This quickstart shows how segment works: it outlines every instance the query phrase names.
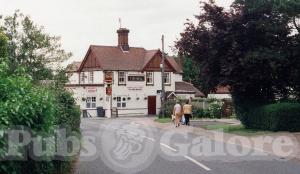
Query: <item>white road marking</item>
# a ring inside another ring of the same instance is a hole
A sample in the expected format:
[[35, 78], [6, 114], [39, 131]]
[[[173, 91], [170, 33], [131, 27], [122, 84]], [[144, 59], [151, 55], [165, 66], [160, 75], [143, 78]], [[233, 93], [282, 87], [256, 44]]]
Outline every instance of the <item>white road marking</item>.
[[[192, 158], [188, 156], [185, 156], [183, 157], [190, 161], [202, 168], [207, 171], [211, 171], [211, 169], [203, 164]], [[175, 152], [177, 152], [179, 151], [175, 149], [166, 144], [162, 143], [160, 143], [160, 145], [166, 148]], [[142, 137], [153, 142], [155, 142], [155, 139], [149, 137], [143, 136]], [[128, 133], [137, 136], [135, 135], [139, 135], [138, 134], [134, 132], [128, 131]], [[119, 131], [119, 129], [112, 127], [111, 128], [117, 131], [118, 129]]]
[[152, 138], [144, 136], [141, 136], [144, 138], [153, 142], [154, 142], [156, 141]]
[[194, 163], [202, 168], [207, 171], [211, 171], [212, 170], [203, 164], [188, 156], [184, 156], [184, 157]]
[[175, 152], [177, 152], [177, 150], [163, 143], [160, 143], [162, 146]]

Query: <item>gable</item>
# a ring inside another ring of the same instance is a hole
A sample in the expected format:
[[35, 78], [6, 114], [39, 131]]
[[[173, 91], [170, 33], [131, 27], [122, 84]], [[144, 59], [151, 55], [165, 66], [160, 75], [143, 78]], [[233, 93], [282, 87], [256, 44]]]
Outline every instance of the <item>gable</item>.
[[[161, 70], [160, 65], [162, 61], [162, 59], [160, 55], [158, 54], [157, 54], [148, 62], [149, 63], [145, 66], [144, 71], [159, 71]], [[175, 71], [174, 69], [166, 59], [165, 64], [165, 71], [167, 72], [171, 72]]]
[[101, 68], [101, 66], [96, 56], [91, 49], [89, 49], [85, 58], [80, 68], [80, 71], [96, 70], [102, 69]]

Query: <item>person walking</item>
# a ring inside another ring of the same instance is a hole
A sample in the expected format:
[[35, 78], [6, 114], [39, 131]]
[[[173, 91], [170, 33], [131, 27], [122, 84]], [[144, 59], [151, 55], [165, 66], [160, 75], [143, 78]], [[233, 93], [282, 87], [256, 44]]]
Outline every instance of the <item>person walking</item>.
[[189, 101], [186, 101], [186, 103], [183, 107], [183, 111], [185, 119], [185, 125], [188, 125], [189, 127], [190, 123], [190, 119], [192, 115], [192, 105], [189, 104]]
[[182, 115], [182, 108], [179, 101], [177, 101], [175, 105], [173, 110], [173, 114], [175, 117], [175, 121], [176, 127], [179, 127], [180, 126], [180, 122]]

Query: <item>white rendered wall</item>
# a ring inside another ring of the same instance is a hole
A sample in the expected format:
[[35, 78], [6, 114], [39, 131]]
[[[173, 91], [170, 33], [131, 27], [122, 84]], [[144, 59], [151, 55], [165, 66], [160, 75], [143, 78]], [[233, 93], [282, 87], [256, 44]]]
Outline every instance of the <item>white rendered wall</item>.
[[[126, 97], [126, 108], [119, 108], [119, 112], [120, 116], [141, 115], [148, 115], [148, 100], [144, 99], [150, 96], [156, 96], [156, 114], [158, 114], [161, 108], [160, 93], [157, 92], [161, 90], [161, 82], [162, 78], [160, 72], [154, 72], [154, 85], [146, 85], [146, 81], [140, 82], [132, 82], [128, 81], [128, 75], [144, 75], [146, 80], [146, 73], [137, 72], [126, 72], [126, 86], [122, 86], [118, 84], [118, 73], [116, 70], [114, 73], [114, 81], [112, 85], [112, 107], [117, 107], [117, 103], [116, 97]], [[96, 97], [96, 103], [97, 107], [104, 107], [104, 109], [109, 109], [110, 102], [107, 100], [106, 91], [106, 86], [102, 87], [85, 87], [82, 86], [78, 87], [70, 87], [69, 89], [73, 91], [77, 103], [82, 109], [86, 109], [86, 101], [81, 100], [84, 98], [91, 97]], [[175, 91], [175, 82], [182, 81], [182, 75], [176, 74], [171, 73], [171, 85], [166, 86], [166, 91]], [[94, 84], [104, 84], [104, 75], [103, 71], [94, 71]], [[90, 114], [95, 117], [97, 111], [88, 109]], [[88, 84], [88, 78], [84, 81]], [[70, 80], [74, 78], [76, 78], [72, 76]], [[132, 98], [128, 101], [128, 97]], [[87, 71], [86, 73], [87, 77], [88, 75]], [[79, 78], [77, 73], [77, 79]]]

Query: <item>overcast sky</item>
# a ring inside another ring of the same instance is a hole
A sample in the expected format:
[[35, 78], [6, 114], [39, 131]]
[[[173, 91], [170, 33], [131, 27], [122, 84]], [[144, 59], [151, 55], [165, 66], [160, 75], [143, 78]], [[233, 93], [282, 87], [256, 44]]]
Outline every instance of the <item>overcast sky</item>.
[[[99, 45], [117, 45], [117, 36], [116, 31], [119, 27], [119, 18], [122, 18], [122, 26], [130, 29], [130, 34], [129, 38], [130, 46], [141, 47], [148, 49], [156, 49], [161, 47], [161, 35], [165, 33], [167, 52], [173, 54], [170, 47], [174, 45], [174, 41], [179, 37], [179, 33], [183, 31], [185, 22], [187, 18], [192, 19], [194, 15], [199, 14], [199, 0], [0, 0], [0, 14], [5, 15], [11, 15], [16, 9], [20, 9], [22, 13], [30, 16], [37, 24], [45, 27], [46, 32], [58, 36], [62, 38], [61, 42], [64, 49], [73, 53], [73, 57], [68, 62], [75, 61], [80, 61], [84, 56], [90, 44]], [[216, 0], [217, 4], [227, 7], [231, 4], [232, 0]]]

